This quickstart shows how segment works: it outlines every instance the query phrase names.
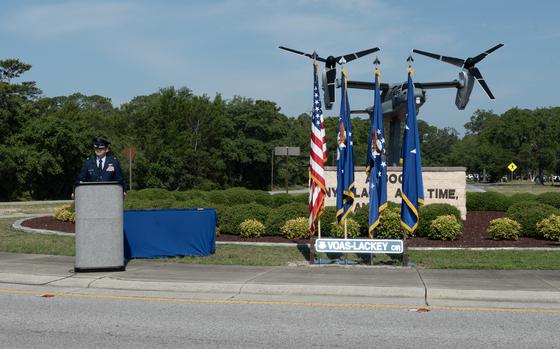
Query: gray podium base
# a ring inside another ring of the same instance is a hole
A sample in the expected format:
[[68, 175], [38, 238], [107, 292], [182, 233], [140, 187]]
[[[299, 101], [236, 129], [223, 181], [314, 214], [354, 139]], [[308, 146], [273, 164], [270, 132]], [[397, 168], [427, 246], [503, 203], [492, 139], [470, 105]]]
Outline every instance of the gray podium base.
[[84, 183], [76, 186], [75, 193], [76, 218], [75, 233], [76, 256], [74, 271], [79, 272], [120, 271], [125, 270], [123, 222], [123, 191], [120, 185], [109, 182], [96, 182], [94, 183]]

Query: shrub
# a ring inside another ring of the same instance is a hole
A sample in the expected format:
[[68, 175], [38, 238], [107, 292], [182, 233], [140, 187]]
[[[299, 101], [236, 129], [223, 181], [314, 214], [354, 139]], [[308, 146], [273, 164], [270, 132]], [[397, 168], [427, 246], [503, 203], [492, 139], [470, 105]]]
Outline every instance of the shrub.
[[221, 191], [212, 191], [211, 195], [213, 202], [217, 203], [235, 205], [239, 204], [258, 203], [262, 205], [269, 206], [271, 201], [270, 195], [266, 192], [258, 190], [248, 190], [250, 189], [235, 187], [237, 188], [232, 188]]
[[224, 190], [212, 190], [207, 193], [207, 196], [210, 203], [215, 204], [227, 204], [227, 200], [226, 195]]
[[560, 215], [551, 215], [537, 223], [536, 229], [540, 236], [544, 237], [545, 239], [554, 240], [560, 241]]
[[174, 208], [207, 208], [211, 207], [211, 204], [210, 204], [205, 200], [201, 198], [192, 198], [194, 199], [190, 199], [182, 201], [175, 201], [173, 209]]
[[212, 205], [215, 210], [216, 210], [217, 216], [217, 229], [219, 229], [221, 234], [222, 233], [224, 232], [221, 230], [221, 226], [223, 223], [223, 218], [228, 215], [228, 211], [230, 210], [230, 207], [225, 205], [220, 205], [214, 204]]
[[64, 222], [70, 222], [75, 223], [75, 208], [73, 204], [66, 204], [57, 208], [56, 208], [53, 216], [56, 220]]
[[461, 216], [460, 211], [456, 207], [449, 204], [439, 203], [435, 203], [420, 207], [419, 212], [419, 224], [414, 234], [417, 236], [425, 237], [429, 235], [430, 229], [431, 224], [433, 220], [440, 216], [447, 215], [453, 215], [457, 218], [457, 222], [461, 222]]
[[511, 195], [509, 198], [509, 202], [510, 206], [516, 203], [520, 202], [537, 201], [537, 195], [536, 195], [532, 193], [518, 193]]
[[541, 194], [536, 197], [536, 200], [541, 203], [550, 205], [556, 208], [560, 208], [560, 193], [556, 192], [547, 192]]
[[291, 219], [287, 220], [281, 229], [283, 236], [289, 239], [300, 239], [309, 238], [309, 219], [304, 217], [297, 217], [299, 218]]
[[203, 200], [207, 202], [209, 201], [208, 196], [208, 192], [200, 190], [196, 190], [192, 189], [194, 190], [182, 191], [173, 191], [172, 194], [175, 200], [180, 201], [198, 200], [199, 199]]
[[230, 234], [239, 235], [239, 225], [244, 221], [248, 219], [254, 219], [262, 222], [266, 221], [270, 212], [270, 208], [254, 203], [249, 204], [245, 204], [234, 206], [221, 206], [217, 211], [219, 214], [219, 223], [221, 234]]
[[330, 207], [325, 207], [325, 209], [323, 213], [320, 218], [321, 222], [321, 236], [331, 236], [331, 231], [332, 225], [330, 224], [336, 220], [336, 207], [332, 206], [328, 206]]
[[124, 208], [125, 210], [132, 209], [144, 209], [150, 206], [149, 201], [138, 199], [140, 198], [130, 198], [128, 194], [126, 195], [124, 202]]
[[490, 225], [486, 232], [491, 236], [493, 240], [518, 240], [521, 232], [521, 225], [516, 221], [506, 217], [495, 219], [490, 221]]
[[139, 192], [140, 191], [134, 190], [129, 190], [126, 195], [125, 198], [125, 200], [136, 200], [141, 199]]
[[[346, 218], [347, 232], [347, 238], [356, 238], [360, 236], [360, 226], [355, 220], [351, 218]], [[339, 225], [336, 221], [331, 223], [331, 236], [342, 238], [344, 237], [344, 223], [340, 224]]]
[[430, 239], [443, 240], [454, 240], [458, 238], [462, 233], [462, 226], [457, 220], [456, 215], [444, 215], [438, 217], [433, 220], [430, 226], [430, 231], [428, 236]]
[[240, 204], [251, 203], [255, 202], [256, 195], [253, 190], [251, 190], [244, 188], [234, 187], [236, 188], [231, 188], [224, 190], [225, 199], [227, 204]]
[[509, 208], [510, 204], [508, 197], [500, 193], [496, 192], [489, 191], [487, 192], [467, 192], [466, 201], [467, 211], [498, 211], [505, 212]]
[[[174, 201], [175, 199], [172, 193], [164, 189], [154, 188], [146, 188], [148, 189], [143, 189], [136, 192], [135, 195], [137, 198], [145, 200], [172, 200]], [[128, 197], [128, 192], [127, 195]]]
[[265, 230], [265, 226], [257, 220], [253, 219], [247, 219], [242, 222], [239, 227], [240, 236], [244, 238], [257, 238], [263, 235]]
[[292, 194], [280, 193], [278, 194], [271, 195], [272, 199], [271, 202], [271, 206], [275, 208], [283, 205], [288, 204], [294, 202]]
[[273, 206], [272, 205], [272, 195], [265, 191], [257, 190], [255, 190], [253, 194], [254, 194], [254, 202], [269, 207]]
[[169, 198], [165, 199], [143, 200], [142, 203], [147, 207], [142, 207], [145, 209], [167, 209], [176, 208], [177, 204], [177, 200], [176, 202], [173, 198]]
[[369, 236], [368, 232], [369, 226], [369, 205], [364, 205], [354, 211], [354, 214], [352, 218], [359, 224], [360, 228], [360, 236]]
[[290, 219], [294, 219], [300, 217], [305, 217], [309, 215], [308, 209], [308, 205], [300, 203], [290, 203], [278, 207], [271, 210], [265, 223], [266, 227], [266, 235], [278, 236], [282, 234], [281, 229], [285, 222]]
[[553, 214], [558, 214], [559, 210], [552, 206], [536, 202], [520, 202], [512, 205], [507, 211], [506, 216], [516, 221], [521, 224], [521, 236], [532, 237], [538, 236], [535, 229], [536, 223]]
[[400, 208], [389, 207], [383, 211], [380, 219], [380, 223], [377, 228], [377, 232], [374, 234], [374, 238], [385, 239], [404, 239], [404, 231], [401, 224], [400, 212]]
[[308, 205], [309, 201], [309, 194], [305, 193], [307, 194], [291, 194], [292, 196], [292, 202], [301, 203]]

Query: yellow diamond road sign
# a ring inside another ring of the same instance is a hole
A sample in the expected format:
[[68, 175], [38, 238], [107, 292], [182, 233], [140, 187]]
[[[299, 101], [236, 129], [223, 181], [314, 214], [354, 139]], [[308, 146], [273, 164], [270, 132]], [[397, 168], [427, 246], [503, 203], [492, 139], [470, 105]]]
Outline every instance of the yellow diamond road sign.
[[516, 170], [517, 169], [517, 165], [514, 163], [512, 162], [507, 166], [510, 171], [512, 172]]

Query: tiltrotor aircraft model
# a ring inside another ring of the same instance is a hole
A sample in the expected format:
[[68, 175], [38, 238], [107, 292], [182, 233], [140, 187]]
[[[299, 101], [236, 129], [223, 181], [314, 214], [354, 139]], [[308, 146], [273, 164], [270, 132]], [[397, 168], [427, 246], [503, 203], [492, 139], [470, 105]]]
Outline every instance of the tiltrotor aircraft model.
[[[467, 106], [474, 84], [474, 80], [478, 82], [491, 100], [495, 99], [493, 95], [479, 70], [475, 65], [484, 59], [487, 55], [505, 45], [500, 43], [476, 56], [463, 59], [436, 54], [416, 49], [413, 52], [451, 64], [461, 68], [458, 79], [450, 81], [436, 82], [414, 82], [415, 88], [414, 92], [417, 111], [426, 102], [426, 89], [457, 88], [455, 103], [459, 110], [463, 110]], [[401, 130], [401, 124], [406, 114], [407, 92], [407, 82], [400, 83], [380, 83], [381, 96], [383, 117], [388, 120], [390, 125], [389, 164], [397, 165], [399, 154], [399, 141]], [[330, 56], [326, 59], [319, 57], [316, 53], [310, 54], [280, 46], [279, 48], [311, 58], [325, 63], [325, 71], [323, 77], [324, 104], [326, 109], [330, 110], [335, 100], [335, 86], [340, 88], [340, 84], [336, 77], [336, 63], [343, 64], [352, 60], [369, 54], [378, 51], [377, 47], [347, 55], [335, 57]], [[373, 90], [374, 82], [354, 81], [349, 80], [346, 84], [348, 88]], [[372, 114], [373, 107], [363, 110], [356, 110], [352, 113], [365, 113]], [[379, 64], [377, 57], [373, 64]], [[412, 57], [408, 57], [409, 62], [413, 61]]]

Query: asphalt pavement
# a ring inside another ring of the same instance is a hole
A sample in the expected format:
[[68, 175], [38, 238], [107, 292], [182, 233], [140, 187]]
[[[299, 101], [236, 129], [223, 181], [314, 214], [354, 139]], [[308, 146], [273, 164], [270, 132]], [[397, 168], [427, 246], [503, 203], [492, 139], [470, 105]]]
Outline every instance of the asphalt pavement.
[[0, 284], [35, 285], [78, 288], [151, 291], [280, 295], [373, 297], [380, 298], [406, 298], [429, 305], [442, 300], [494, 302], [514, 302], [560, 304], [560, 271], [455, 270], [437, 270], [412, 267], [392, 267], [341, 265], [309, 265], [270, 267], [203, 265], [158, 262], [147, 260], [133, 260], [128, 263], [124, 272], [98, 272], [74, 273], [74, 257], [0, 252]]

